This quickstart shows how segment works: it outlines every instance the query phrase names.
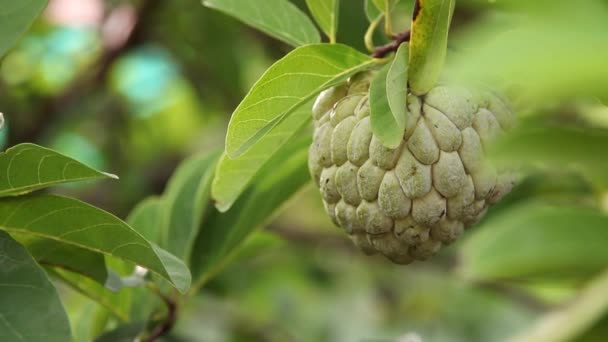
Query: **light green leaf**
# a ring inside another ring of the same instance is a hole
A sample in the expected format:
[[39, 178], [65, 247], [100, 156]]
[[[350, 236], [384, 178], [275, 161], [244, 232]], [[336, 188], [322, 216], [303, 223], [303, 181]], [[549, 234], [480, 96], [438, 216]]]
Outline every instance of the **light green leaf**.
[[[461, 53], [454, 53], [450, 60], [450, 76], [458, 81], [462, 80], [487, 83], [493, 85], [502, 84], [516, 88], [526, 107], [535, 106], [545, 107], [551, 101], [561, 102], [573, 98], [597, 96], [602, 98], [606, 97], [608, 86], [608, 70], [605, 66], [608, 59], [608, 44], [605, 44], [608, 30], [608, 7], [601, 1], [587, 1], [577, 6], [561, 1], [545, 6], [541, 5], [537, 10], [531, 11], [527, 8], [520, 9], [526, 15], [498, 16], [476, 23], [456, 43], [456, 49]], [[526, 5], [538, 6], [538, 1], [520, 2]], [[563, 25], [564, 18], [568, 18], [568, 25]]]
[[148, 240], [155, 243], [159, 243], [161, 239], [162, 214], [164, 209], [164, 201], [159, 197], [149, 197], [139, 203], [130, 213], [126, 221], [130, 226], [142, 235]]
[[328, 36], [331, 43], [335, 43], [338, 26], [339, 8], [339, 0], [306, 0], [309, 9], [318, 24], [326, 35]]
[[310, 136], [290, 143], [288, 148], [281, 149], [264, 167], [247, 190], [229, 211], [222, 213], [215, 211], [209, 216], [197, 238], [192, 258], [191, 266], [195, 282], [195, 289], [199, 287], [220, 270], [233, 256], [236, 249], [247, 237], [256, 228], [268, 221], [271, 216], [279, 207], [305, 184], [311, 180], [307, 169], [308, 147], [311, 141]]
[[604, 269], [608, 263], [608, 250], [605, 245], [608, 240], [608, 216], [592, 209], [572, 207], [565, 207], [533, 202], [527, 202], [502, 211], [491, 217], [461, 246], [462, 256], [461, 272], [466, 278], [477, 281], [536, 278], [558, 278], [587, 277]]
[[[596, 339], [586, 339], [587, 336], [579, 336], [587, 329], [600, 322], [608, 309], [608, 277], [608, 271], [604, 271], [602, 274], [588, 284], [575, 298], [564, 305], [542, 316], [528, 329], [508, 339], [509, 342], [565, 341], [602, 341], [607, 337], [604, 335]], [[605, 327], [599, 330], [605, 333]]]
[[375, 75], [370, 85], [370, 112], [372, 131], [380, 140], [384, 145], [390, 148], [396, 148], [402, 141], [405, 130], [405, 116], [399, 117], [392, 112], [389, 104], [387, 84], [388, 80], [387, 78], [391, 65], [387, 64]]
[[318, 44], [301, 47], [293, 51], [270, 67], [257, 83], [253, 87], [232, 115], [228, 130], [226, 142], [226, 151], [229, 158], [235, 158], [242, 154], [289, 116], [299, 107], [308, 102], [323, 90], [344, 81], [351, 75], [372, 67], [376, 62], [369, 57], [347, 46], [338, 44]]
[[301, 11], [293, 4], [286, 0], [266, 0], [262, 1], [240, 0], [203, 0], [203, 4], [208, 7], [213, 8], [236, 18], [251, 26], [264, 32], [295, 47], [310, 44], [320, 43], [320, 38], [319, 33], [313, 23], [306, 14]]
[[14, 240], [5, 232], [0, 231], [0, 341], [37, 341], [62, 342], [71, 340], [70, 325], [57, 292], [45, 273], [21, 245]]
[[62, 183], [86, 180], [110, 178], [117, 178], [116, 176], [94, 170], [73, 159], [52, 150], [32, 144], [27, 143], [15, 146], [0, 154], [0, 197], [19, 195], [23, 194], [54, 185]]
[[396, 7], [396, 5], [402, 0], [365, 0], [365, 10], [367, 18], [371, 22], [378, 18], [379, 16], [384, 15], [390, 14]]
[[295, 112], [272, 130], [272, 134], [267, 134], [251, 148], [242, 155], [233, 159], [223, 155], [218, 165], [213, 183], [212, 191], [212, 195], [216, 203], [216, 207], [221, 211], [227, 211], [234, 203], [260, 171], [271, 159], [276, 154], [281, 154], [280, 149], [289, 149], [289, 142], [299, 133], [306, 128], [312, 117], [311, 113], [312, 101], [295, 110]]
[[47, 0], [21, 0], [17, 1], [11, 0], [0, 0], [0, 57], [2, 57], [17, 41], [22, 34], [24, 34], [37, 17], [40, 15], [47, 4]]
[[380, 10], [384, 7], [378, 7], [376, 4], [377, 0], [365, 0], [365, 11], [367, 18], [370, 23], [374, 21], [383, 14], [382, 10]]
[[146, 322], [136, 322], [120, 326], [100, 336], [93, 341], [96, 342], [130, 342], [139, 340], [138, 338], [146, 328]]
[[76, 291], [93, 300], [108, 310], [111, 315], [121, 321], [129, 321], [129, 312], [131, 297], [131, 293], [128, 291], [113, 292], [97, 282], [87, 277], [83, 277], [78, 274], [57, 268], [46, 268], [48, 273], [62, 282], [66, 284]]
[[207, 212], [211, 208], [210, 201], [211, 184], [220, 152], [195, 156], [183, 162], [172, 176], [167, 188], [163, 197], [164, 208], [162, 233], [164, 236], [162, 245], [170, 252], [187, 262], [191, 253], [192, 246], [200, 228], [201, 223]]
[[443, 68], [447, 51], [447, 42], [449, 29], [455, 5], [455, 0], [416, 0], [410, 44], [409, 82], [412, 93], [419, 95], [424, 95], [436, 85]]
[[497, 164], [509, 166], [517, 165], [522, 166], [544, 166], [554, 170], [562, 170], [566, 168], [572, 168], [582, 172], [595, 180], [608, 184], [608, 159], [599, 157], [605, 155], [608, 148], [608, 131], [602, 129], [586, 128], [586, 129], [562, 126], [554, 126], [524, 121], [515, 129], [506, 134], [490, 147], [489, 155]]
[[175, 257], [151, 243], [121, 220], [110, 214], [87, 204], [74, 199], [51, 195], [32, 195], [26, 196], [5, 198], [0, 200], [0, 229], [13, 233], [27, 234], [42, 238], [55, 240], [60, 242], [122, 259], [144, 267], [164, 277], [182, 292], [186, 291], [190, 284], [190, 274], [186, 266]]
[[396, 133], [394, 138], [399, 138], [399, 141], [396, 140], [393, 145], [397, 147], [404, 135], [408, 112], [407, 106], [408, 84], [408, 72], [409, 50], [408, 44], [402, 44], [399, 48], [391, 65], [386, 78], [386, 94], [392, 115], [391, 119], [394, 121], [393, 126], [401, 131]]

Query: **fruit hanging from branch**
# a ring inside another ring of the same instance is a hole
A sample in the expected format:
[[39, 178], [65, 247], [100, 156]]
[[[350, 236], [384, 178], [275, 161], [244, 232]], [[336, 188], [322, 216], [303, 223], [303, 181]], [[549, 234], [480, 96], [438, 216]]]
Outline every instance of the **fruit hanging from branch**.
[[[456, 240], [466, 228], [478, 222], [491, 204], [495, 203], [511, 190], [516, 178], [511, 171], [498, 170], [485, 160], [484, 150], [491, 141], [514, 124], [514, 115], [507, 101], [492, 91], [437, 84], [446, 54], [448, 29], [455, 1], [419, 0], [415, 9], [408, 55], [402, 52], [407, 46], [402, 46], [394, 58], [407, 60], [399, 75], [404, 76], [402, 88], [390, 89], [396, 86], [387, 68], [361, 73], [352, 77], [344, 84], [328, 89], [319, 95], [312, 110], [314, 122], [314, 136], [309, 155], [309, 170], [321, 193], [326, 211], [336, 225], [340, 226], [365, 253], [380, 253], [394, 262], [406, 264], [416, 260], [425, 260], [439, 251], [441, 247]], [[397, 140], [386, 138], [386, 130], [397, 130]], [[374, 124], [383, 117], [390, 117], [389, 125]], [[404, 108], [396, 110], [393, 99]], [[381, 104], [387, 96], [389, 101], [391, 106]], [[374, 89], [375, 84], [383, 85]]]

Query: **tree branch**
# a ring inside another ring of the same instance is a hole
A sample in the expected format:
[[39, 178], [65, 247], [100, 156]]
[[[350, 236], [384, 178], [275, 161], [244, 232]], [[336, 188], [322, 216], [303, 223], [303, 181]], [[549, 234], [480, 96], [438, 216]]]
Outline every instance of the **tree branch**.
[[390, 53], [397, 51], [400, 45], [405, 42], [409, 42], [411, 37], [411, 31], [410, 30], [403, 32], [396, 35], [394, 40], [387, 44], [376, 48], [372, 56], [375, 58], [383, 58]]

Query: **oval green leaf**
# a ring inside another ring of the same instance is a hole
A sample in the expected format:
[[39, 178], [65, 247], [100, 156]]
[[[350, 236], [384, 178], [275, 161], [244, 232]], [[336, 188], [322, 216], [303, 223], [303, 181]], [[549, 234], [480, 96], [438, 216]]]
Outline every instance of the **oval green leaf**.
[[257, 228], [265, 222], [295, 193], [311, 180], [307, 167], [308, 153], [308, 147], [311, 142], [311, 138], [308, 137], [291, 142], [269, 161], [255, 178], [252, 183], [229, 211], [222, 213], [215, 211], [210, 214], [197, 238], [191, 262], [195, 290], [201, 286], [214, 275], [231, 259], [235, 251], [248, 236]]
[[71, 335], [69, 322], [58, 294], [55, 288], [44, 271], [27, 252], [24, 247], [20, 245], [5, 232], [0, 231], [0, 290], [0, 341], [37, 341], [62, 342], [71, 340]]
[[314, 18], [323, 31], [328, 37], [331, 43], [335, 43], [337, 34], [339, 14], [339, 0], [306, 0], [309, 9]]
[[219, 153], [214, 153], [203, 155], [197, 155], [183, 162], [178, 168], [170, 180], [167, 188], [163, 197], [163, 218], [161, 230], [162, 238], [162, 246], [175, 255], [187, 262], [195, 239], [198, 234], [202, 221], [210, 206], [211, 183], [214, 175]]
[[608, 263], [608, 250], [605, 245], [608, 240], [608, 216], [593, 209], [555, 206], [542, 203], [527, 202], [502, 211], [489, 218], [462, 246], [462, 262], [460, 270], [466, 278], [477, 281], [516, 280], [535, 278], [558, 279], [586, 278], [604, 269]]
[[436, 85], [443, 68], [447, 51], [448, 33], [455, 5], [455, 0], [416, 0], [416, 4], [412, 24], [412, 32], [410, 42], [410, 51], [409, 82], [412, 93], [419, 95], [424, 95]]
[[525, 121], [515, 129], [506, 134], [490, 146], [489, 153], [490, 158], [499, 165], [527, 167], [540, 165], [555, 170], [570, 168], [581, 172], [601, 184], [608, 185], [608, 160], [602, 157], [608, 149], [608, 130], [593, 128], [583, 129], [572, 127], [541, 124]]
[[390, 108], [394, 122], [394, 125], [400, 129], [402, 133], [398, 136], [402, 140], [408, 115], [407, 103], [408, 85], [408, 73], [409, 51], [408, 44], [402, 44], [399, 48], [391, 65], [386, 78], [386, 92]]
[[32, 235], [37, 237], [49, 239], [125, 260], [146, 268], [158, 274], [166, 279], [182, 292], [186, 291], [190, 284], [190, 274], [187, 268], [179, 259], [151, 243], [121, 220], [102, 210], [74, 199], [51, 195], [30, 195], [0, 199], [0, 229], [16, 233]]
[[0, 154], [0, 197], [20, 195], [54, 185], [62, 183], [98, 179], [117, 178], [116, 176], [94, 170], [73, 159], [52, 150], [34, 144], [26, 143], [15, 146]]
[[293, 51], [270, 67], [266, 72], [257, 82], [234, 112], [230, 121], [226, 141], [226, 152], [230, 158], [238, 157], [250, 148], [264, 136], [293, 113], [301, 106], [309, 101], [323, 90], [344, 81], [353, 74], [371, 68], [376, 62], [368, 56], [361, 53], [347, 46], [339, 44], [318, 44], [301, 47]]
[[260, 171], [271, 159], [276, 154], [281, 154], [281, 150], [285, 148], [289, 148], [289, 143], [301, 132], [305, 129], [312, 118], [311, 114], [312, 102], [305, 104], [294, 111], [294, 113], [273, 129], [272, 134], [267, 134], [251, 148], [242, 155], [233, 159], [229, 158], [224, 154], [221, 158], [218, 165], [212, 187], [212, 196], [215, 201], [217, 209], [223, 212], [228, 210], [245, 190]]
[[369, 95], [371, 124], [373, 132], [387, 148], [396, 148], [402, 141], [405, 129], [405, 117], [396, 116], [391, 110], [389, 103], [387, 84], [387, 78], [391, 65], [387, 64], [375, 75], [370, 85]]
[[47, 0], [22, 0], [18, 1], [10, 0], [0, 0], [0, 16], [3, 20], [0, 20], [0, 57], [2, 57], [17, 41], [22, 34], [24, 34], [37, 17], [41, 14], [47, 4]]
[[320, 43], [320, 35], [313, 23], [306, 14], [301, 11], [293, 4], [286, 0], [266, 0], [262, 1], [240, 0], [204, 0], [203, 4], [208, 7], [213, 8], [236, 18], [247, 24], [295, 47], [310, 44]]

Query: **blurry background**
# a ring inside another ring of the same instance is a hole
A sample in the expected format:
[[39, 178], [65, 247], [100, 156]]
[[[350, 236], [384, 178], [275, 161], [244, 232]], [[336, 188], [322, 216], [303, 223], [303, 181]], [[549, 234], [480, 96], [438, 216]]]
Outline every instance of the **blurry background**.
[[[25, 37], [4, 59], [0, 67], [0, 108], [8, 122], [0, 137], [1, 149], [23, 142], [33, 142], [56, 149], [94, 167], [120, 175], [120, 181], [63, 187], [61, 191], [81, 198], [124, 218], [143, 197], [161, 193], [178, 163], [193, 153], [221, 148], [230, 114], [258, 77], [290, 48], [220, 13], [207, 9], [193, 0], [50, 0], [47, 10]], [[267, 228], [252, 235], [238, 257], [182, 310], [171, 341], [289, 341], [419, 341], [422, 335], [424, 341], [498, 341], [531, 327], [537, 319], [554, 309], [562, 307], [590, 286], [586, 282], [608, 265], [607, 253], [599, 253], [591, 266], [582, 259], [584, 275], [561, 277], [559, 264], [550, 273], [527, 277], [526, 270], [501, 276], [500, 271], [471, 281], [462, 265], [462, 241], [447, 249], [431, 261], [405, 267], [392, 265], [381, 258], [362, 256], [325, 216], [318, 192], [308, 185]], [[471, 40], [493, 35], [489, 30], [512, 16], [520, 19], [537, 12], [542, 0], [526, 7], [523, 1], [507, 2], [513, 6], [499, 7], [487, 1], [458, 1], [453, 30], [456, 72], [472, 75], [463, 65], [484, 71], [496, 69], [496, 65], [481, 65], [466, 52]], [[588, 201], [608, 207], [608, 199], [584, 178], [566, 171], [550, 177], [536, 169], [488, 219], [500, 214], [500, 210], [535, 196], [571, 203]], [[551, 112], [552, 119], [606, 127], [608, 114], [598, 94], [574, 101], [549, 101], [539, 104], [539, 95], [519, 91], [514, 94], [524, 103], [534, 102], [536, 107], [525, 106], [524, 114], [534, 109], [536, 117]], [[343, 0], [338, 41], [363, 49], [363, 36], [368, 24], [361, 1]], [[93, 313], [95, 304], [66, 288], [64, 292], [75, 334], [86, 341], [88, 325], [77, 317]], [[608, 340], [601, 307], [594, 307], [593, 318], [575, 326], [577, 340]], [[490, 47], [481, 52], [497, 54], [515, 66], [526, 64], [525, 54], [504, 47], [509, 55], [492, 46], [493, 39], [486, 39]], [[589, 27], [602, 46], [585, 43], [590, 52], [608, 48], [608, 32], [603, 27]], [[542, 75], [527, 85], [546, 91], [551, 79]], [[573, 15], [570, 7], [547, 18], [561, 18], [561, 24], [575, 26], [565, 15]], [[476, 240], [477, 247], [497, 239], [487, 235]], [[517, 252], [517, 241], [495, 252]], [[407, 20], [412, 1], [405, 1], [401, 15]], [[597, 62], [605, 68], [588, 73], [606, 75], [608, 61]], [[575, 68], [578, 61], [567, 59], [560, 65]], [[558, 259], [573, 251], [567, 248], [556, 251]], [[600, 304], [608, 301], [601, 295], [588, 300]], [[493, 227], [482, 224], [470, 237]], [[608, 292], [605, 280], [599, 279], [600, 292]], [[608, 240], [598, 236], [599, 251]], [[513, 41], [526, 42], [525, 31]], [[500, 267], [519, 268], [525, 261]], [[543, 236], [531, 236], [529, 242], [542, 241]], [[526, 242], [528, 232], [523, 231], [517, 236]], [[293, 1], [306, 12], [303, 0]], [[542, 41], [530, 41], [530, 45], [544, 46]], [[569, 269], [580, 268], [575, 259]], [[592, 2], [605, 9], [605, 2]], [[590, 22], [583, 14], [579, 22]], [[485, 57], [500, 62], [494, 55]]]

